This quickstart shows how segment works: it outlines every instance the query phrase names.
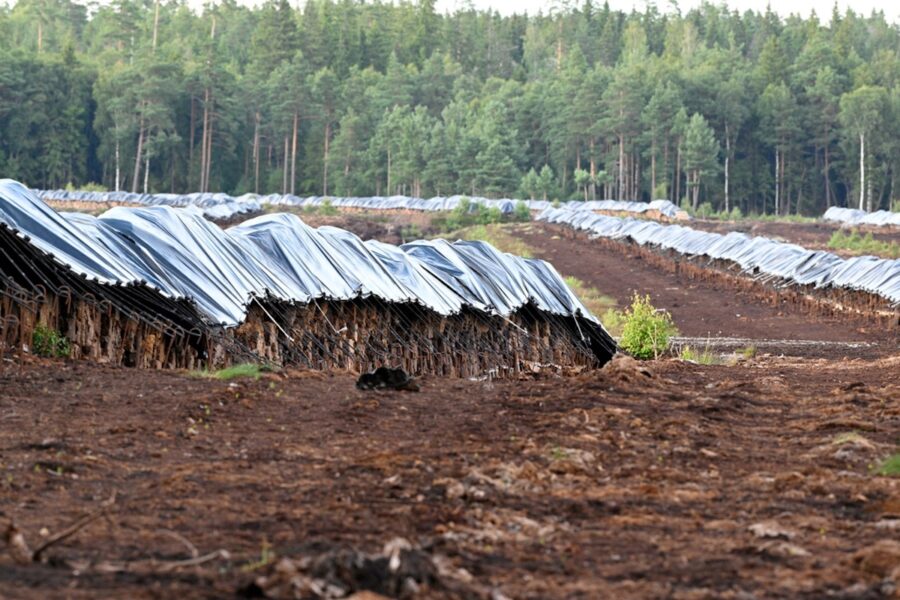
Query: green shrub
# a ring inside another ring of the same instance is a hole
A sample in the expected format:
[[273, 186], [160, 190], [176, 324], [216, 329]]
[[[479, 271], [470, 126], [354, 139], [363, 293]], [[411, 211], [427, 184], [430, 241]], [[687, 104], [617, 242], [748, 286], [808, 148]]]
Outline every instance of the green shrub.
[[524, 203], [518, 203], [512, 215], [506, 216], [496, 207], [489, 208], [479, 203], [472, 202], [469, 198], [463, 197], [455, 209], [444, 215], [437, 215], [430, 220], [432, 227], [443, 232], [453, 232], [479, 225], [491, 225], [511, 221], [530, 221], [530, 212]]
[[696, 216], [703, 219], [711, 218], [715, 213], [712, 204], [709, 202], [702, 202], [698, 207], [696, 211]]
[[69, 356], [70, 350], [70, 345], [69, 340], [58, 331], [47, 327], [43, 325], [37, 325], [33, 332], [32, 343], [32, 351], [34, 355], [50, 358], [63, 358]]
[[329, 198], [325, 198], [320, 206], [320, 214], [327, 216], [334, 216], [338, 214], [338, 210], [333, 204]]
[[889, 476], [900, 476], [900, 454], [895, 454], [882, 461], [875, 471], [876, 475]]
[[526, 222], [531, 220], [531, 215], [530, 210], [527, 204], [519, 200], [516, 204], [513, 216], [515, 221]]
[[625, 320], [619, 345], [627, 352], [636, 358], [643, 359], [656, 358], [668, 348], [670, 338], [678, 333], [669, 313], [655, 308], [650, 302], [649, 295], [642, 297], [635, 293], [631, 305], [625, 312]]

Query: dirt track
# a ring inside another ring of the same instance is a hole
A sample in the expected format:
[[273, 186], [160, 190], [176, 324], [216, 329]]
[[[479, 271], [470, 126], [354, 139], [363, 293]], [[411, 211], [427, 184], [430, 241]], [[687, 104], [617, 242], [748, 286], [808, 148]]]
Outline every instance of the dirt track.
[[[48, 551], [49, 564], [21, 566], [0, 558], [0, 587], [5, 597], [228, 597], [272, 566], [253, 567], [265, 546], [279, 556], [311, 556], [350, 545], [369, 551], [400, 535], [472, 576], [469, 590], [499, 590], [512, 598], [615, 597], [736, 597], [744, 591], [763, 597], [877, 597], [884, 573], [866, 573], [852, 556], [880, 539], [896, 537], [900, 499], [899, 480], [870, 476], [868, 466], [893, 449], [900, 426], [899, 358], [874, 363], [758, 362], [740, 368], [695, 366], [674, 361], [654, 363], [649, 377], [630, 363], [573, 378], [517, 382], [425, 381], [422, 393], [356, 391], [351, 377], [296, 373], [234, 383], [204, 380], [173, 373], [116, 369], [82, 363], [4, 362], [0, 369], [3, 475], [0, 506], [34, 544], [43, 528], [54, 533], [116, 494], [108, 515]], [[176, 532], [203, 554], [223, 547], [231, 558], [162, 573], [164, 563], [190, 558], [184, 544], [166, 531]]]
[[810, 347], [802, 354], [839, 358], [846, 356], [873, 356], [898, 353], [898, 337], [896, 333], [882, 331], [873, 326], [835, 318], [828, 319], [802, 314], [787, 307], [776, 307], [761, 302], [750, 295], [727, 288], [685, 279], [652, 266], [626, 250], [615, 252], [586, 240], [576, 241], [563, 236], [567, 233], [559, 227], [534, 223], [530, 226], [510, 230], [536, 249], [538, 257], [549, 261], [562, 273], [575, 276], [616, 300], [621, 307], [627, 306], [634, 293], [649, 294], [654, 305], [669, 310], [682, 335], [700, 338], [711, 336], [729, 336], [760, 339], [809, 340], [831, 342], [863, 342], [877, 345], [858, 349], [822, 347]]

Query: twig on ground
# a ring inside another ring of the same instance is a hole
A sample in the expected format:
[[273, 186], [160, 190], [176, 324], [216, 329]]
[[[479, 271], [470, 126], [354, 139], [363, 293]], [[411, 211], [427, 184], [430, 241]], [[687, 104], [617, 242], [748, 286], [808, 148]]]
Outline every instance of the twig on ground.
[[179, 568], [193, 566], [197, 566], [216, 559], [221, 558], [227, 560], [230, 558], [230, 553], [222, 548], [205, 555], [196, 557], [188, 560], [168, 562], [163, 564], [158, 568], [158, 572], [162, 573], [166, 573]]
[[109, 500], [102, 503], [101, 508], [81, 517], [75, 523], [51, 536], [35, 549], [31, 551], [23, 534], [11, 519], [5, 533], [5, 540], [10, 554], [17, 563], [24, 564], [39, 561], [43, 553], [52, 546], [72, 536], [92, 522], [105, 515], [108, 508], [114, 504], [116, 499], [115, 490]]
[[199, 557], [199, 552], [195, 545], [182, 535], [172, 530], [160, 530], [161, 533], [179, 542], [187, 548], [192, 558], [195, 559]]

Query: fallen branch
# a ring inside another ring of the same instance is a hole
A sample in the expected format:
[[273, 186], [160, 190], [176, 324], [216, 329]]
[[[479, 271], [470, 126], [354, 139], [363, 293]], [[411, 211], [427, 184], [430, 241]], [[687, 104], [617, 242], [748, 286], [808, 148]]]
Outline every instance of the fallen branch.
[[43, 553], [52, 546], [72, 536], [92, 522], [105, 515], [107, 510], [116, 501], [116, 494], [114, 491], [109, 500], [105, 501], [100, 509], [83, 516], [71, 525], [51, 536], [33, 551], [29, 547], [24, 535], [11, 519], [8, 525], [4, 536], [10, 556], [19, 564], [27, 564], [39, 561]]
[[179, 568], [202, 565], [203, 564], [219, 558], [226, 560], [230, 559], [230, 553], [222, 548], [205, 555], [186, 560], [165, 563], [158, 568], [158, 572], [162, 573], [166, 573]]
[[92, 522], [104, 515], [106, 511], [105, 507], [101, 509], [83, 517], [70, 526], [59, 532], [51, 536], [33, 552], [32, 559], [35, 562], [40, 560], [42, 553], [54, 545], [72, 536]]
[[193, 544], [181, 534], [171, 530], [159, 530], [162, 534], [172, 538], [185, 546], [188, 550], [192, 558], [195, 559], [199, 556], [199, 552], [195, 545]]

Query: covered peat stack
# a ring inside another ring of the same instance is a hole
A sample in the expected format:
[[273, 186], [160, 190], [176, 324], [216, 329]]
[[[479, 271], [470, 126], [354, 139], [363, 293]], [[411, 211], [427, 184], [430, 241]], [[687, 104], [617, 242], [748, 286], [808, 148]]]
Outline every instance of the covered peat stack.
[[0, 185], [0, 342], [6, 348], [29, 346], [37, 325], [58, 331], [69, 340], [69, 356], [138, 367], [213, 368], [247, 360], [359, 372], [383, 365], [399, 366], [414, 374], [507, 376], [539, 366], [599, 366], [615, 353], [615, 342], [547, 262], [505, 254], [482, 242], [418, 241], [398, 247], [375, 241], [363, 242], [350, 232], [330, 227], [312, 228], [290, 214], [264, 215], [224, 231], [193, 211], [168, 207], [112, 208], [98, 217], [77, 213], [57, 213], [18, 182], [3, 180]]

